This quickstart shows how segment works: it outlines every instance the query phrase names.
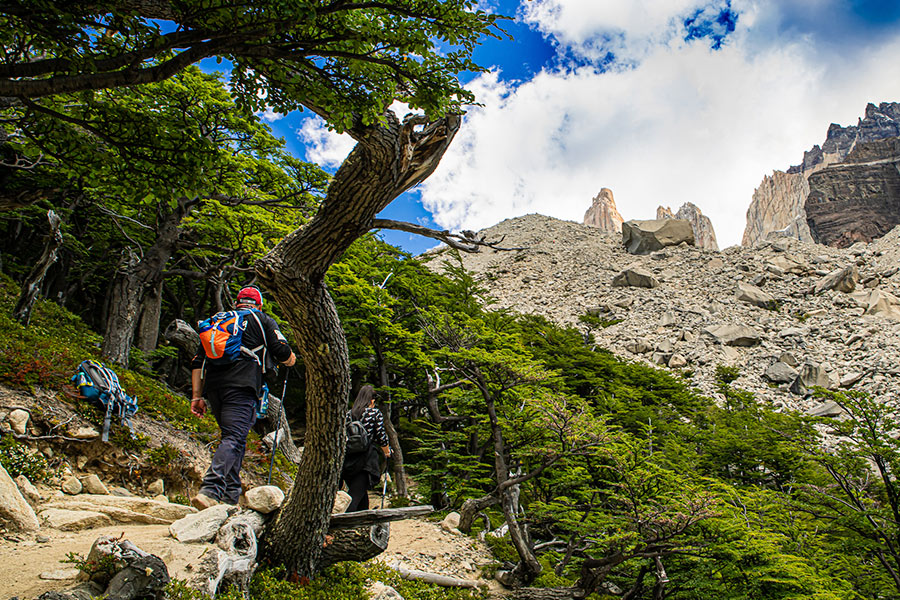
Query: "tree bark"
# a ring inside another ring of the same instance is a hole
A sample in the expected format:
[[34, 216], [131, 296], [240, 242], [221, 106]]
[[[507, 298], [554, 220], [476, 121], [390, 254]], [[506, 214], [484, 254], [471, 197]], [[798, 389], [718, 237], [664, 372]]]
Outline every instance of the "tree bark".
[[[110, 294], [104, 339], [101, 352], [103, 356], [114, 363], [127, 366], [130, 351], [140, 315], [141, 306], [147, 293], [161, 284], [166, 264], [174, 252], [181, 233], [180, 224], [197, 202], [196, 199], [181, 198], [175, 209], [161, 216], [155, 241], [139, 260], [132, 254], [126, 259], [124, 267], [115, 276]], [[158, 328], [158, 314], [156, 320]]]
[[159, 281], [156, 285], [148, 289], [141, 304], [139, 322], [136, 332], [135, 346], [146, 355], [154, 351], [158, 343], [160, 328], [160, 320], [162, 304], [162, 290], [163, 282]]
[[511, 574], [512, 579], [519, 585], [526, 585], [534, 580], [541, 572], [542, 566], [538, 560], [533, 549], [527, 532], [516, 516], [517, 508], [517, 500], [512, 493], [514, 486], [505, 484], [509, 479], [509, 471], [506, 459], [506, 449], [493, 398], [486, 384], [479, 380], [478, 386], [485, 400], [491, 428], [494, 445], [495, 465], [495, 474], [501, 506], [506, 522], [509, 528], [510, 538], [520, 558], [519, 562]]
[[463, 504], [459, 512], [460, 516], [460, 522], [458, 529], [464, 533], [469, 533], [474, 522], [476, 515], [486, 508], [496, 505], [500, 502], [498, 496], [491, 494], [477, 499], [467, 499]]
[[339, 562], [350, 561], [362, 562], [370, 559], [384, 552], [388, 545], [390, 533], [389, 523], [380, 523], [374, 525], [353, 529], [338, 530], [332, 534], [332, 540], [324, 547], [320, 561], [320, 568], [325, 568]]
[[49, 210], [47, 216], [50, 226], [49, 236], [41, 256], [36, 263], [23, 283], [22, 290], [13, 311], [13, 317], [25, 327], [29, 326], [32, 311], [48, 269], [56, 262], [58, 250], [64, 239], [60, 230], [61, 221], [54, 211]]
[[296, 479], [284, 506], [270, 523], [261, 554], [272, 563], [284, 565], [291, 576], [310, 577], [316, 572], [338, 483], [345, 447], [344, 414], [350, 392], [350, 367], [345, 337], [332, 299], [324, 283], [325, 272], [359, 236], [370, 230], [375, 215], [402, 193], [431, 175], [458, 129], [461, 120], [456, 115], [424, 123], [421, 118], [409, 118], [401, 125], [391, 111], [386, 111], [384, 123], [351, 127], [348, 132], [358, 143], [332, 179], [325, 199], [315, 217], [303, 228], [290, 234], [256, 265], [261, 283], [273, 293], [301, 343], [299, 352], [306, 369], [307, 429], [303, 456]]

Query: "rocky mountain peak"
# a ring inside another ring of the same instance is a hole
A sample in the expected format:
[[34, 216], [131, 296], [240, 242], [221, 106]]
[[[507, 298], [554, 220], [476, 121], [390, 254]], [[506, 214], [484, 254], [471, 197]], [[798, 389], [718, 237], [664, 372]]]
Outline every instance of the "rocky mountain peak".
[[608, 188], [602, 188], [596, 197], [594, 197], [591, 205], [585, 213], [583, 221], [585, 225], [601, 229], [602, 231], [615, 232], [620, 232], [622, 223], [625, 221], [618, 211], [615, 203], [612, 190]]
[[719, 250], [714, 229], [710, 219], [702, 213], [699, 207], [688, 201], [680, 207], [677, 212], [673, 214], [670, 208], [661, 206], [657, 208], [656, 219], [676, 219], [689, 221], [694, 232], [694, 244], [699, 247], [711, 250]]
[[[900, 200], [897, 171], [900, 167], [900, 154], [892, 144], [883, 142], [900, 137], [900, 102], [866, 105], [865, 115], [857, 124], [845, 127], [834, 123], [829, 126], [824, 143], [804, 153], [803, 161], [785, 172], [777, 171], [766, 177], [754, 193], [747, 215], [747, 223], [742, 241], [742, 245], [754, 245], [772, 237], [788, 237], [831, 245], [848, 245], [858, 241], [869, 241], [885, 233], [900, 222]], [[866, 156], [863, 161], [852, 156]]]

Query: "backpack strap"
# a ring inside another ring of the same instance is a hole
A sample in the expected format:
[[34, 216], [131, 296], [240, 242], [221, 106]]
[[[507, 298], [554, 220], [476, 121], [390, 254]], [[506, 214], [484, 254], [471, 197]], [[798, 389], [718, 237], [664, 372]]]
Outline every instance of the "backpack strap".
[[[252, 309], [247, 311], [253, 317], [259, 328], [262, 341], [263, 343], [253, 348], [248, 348], [244, 346], [241, 346], [241, 352], [246, 355], [250, 356], [261, 366], [263, 375], [266, 371], [265, 359], [267, 350], [266, 341], [266, 332], [258, 315], [256, 310]], [[262, 349], [262, 355], [256, 354]]]

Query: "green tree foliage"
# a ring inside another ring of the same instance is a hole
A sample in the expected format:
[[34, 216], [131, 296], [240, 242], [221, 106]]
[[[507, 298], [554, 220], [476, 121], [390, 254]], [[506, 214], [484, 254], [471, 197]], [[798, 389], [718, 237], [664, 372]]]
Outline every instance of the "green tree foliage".
[[51, 95], [159, 82], [176, 74], [201, 59], [214, 56], [228, 59], [232, 64], [230, 85], [243, 104], [254, 111], [268, 105], [285, 112], [304, 106], [327, 113], [333, 126], [346, 128], [358, 117], [367, 125], [379, 121], [384, 109], [395, 99], [436, 114], [457, 110], [474, 99], [455, 77], [458, 72], [480, 70], [469, 58], [474, 46], [483, 34], [498, 35], [491, 29], [497, 18], [476, 9], [472, 0], [391, 0], [373, 5], [306, 0], [295, 2], [264, 0], [239, 10], [223, 0], [176, 2], [161, 0], [150, 2], [60, 3], [23, 0], [5, 3], [0, 14], [1, 40], [5, 51], [0, 64], [0, 95], [32, 103]]

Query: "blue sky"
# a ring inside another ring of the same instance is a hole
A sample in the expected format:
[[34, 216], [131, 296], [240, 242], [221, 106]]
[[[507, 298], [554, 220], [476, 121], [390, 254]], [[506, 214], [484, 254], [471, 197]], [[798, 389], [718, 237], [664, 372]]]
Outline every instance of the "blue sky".
[[[396, 200], [382, 215], [451, 230], [486, 228], [504, 219], [534, 212], [580, 222], [593, 197], [604, 187], [612, 189], [620, 212], [626, 219], [653, 218], [659, 204], [676, 208], [690, 200], [712, 219], [721, 248], [741, 242], [746, 210], [763, 176], [801, 162], [804, 151], [824, 141], [829, 123], [856, 124], [868, 102], [900, 101], [900, 0], [483, 0], [484, 8], [516, 17], [506, 27], [515, 41], [487, 40], [478, 50], [475, 58], [491, 72], [465, 79], [483, 106], [472, 108], [437, 171], [415, 191]], [[315, 116], [295, 113], [265, 116], [292, 151], [333, 171], [353, 145], [348, 138], [331, 134]], [[434, 241], [396, 232], [385, 232], [384, 238], [416, 254], [434, 245]]]

